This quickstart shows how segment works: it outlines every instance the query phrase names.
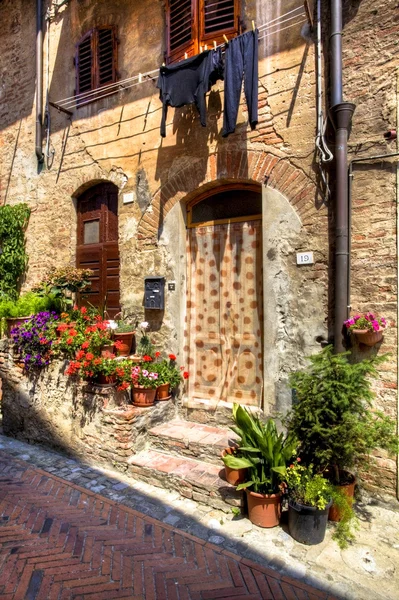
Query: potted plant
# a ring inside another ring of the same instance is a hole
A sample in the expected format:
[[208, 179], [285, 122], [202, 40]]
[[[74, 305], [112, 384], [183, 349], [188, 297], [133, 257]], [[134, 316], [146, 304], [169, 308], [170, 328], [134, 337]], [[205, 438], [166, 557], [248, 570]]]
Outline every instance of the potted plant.
[[274, 420], [270, 418], [265, 423], [239, 404], [233, 404], [233, 417], [235, 424], [232, 428], [239, 436], [242, 442], [240, 449], [241, 456], [226, 454], [223, 458], [223, 463], [232, 468], [247, 468], [246, 480], [237, 486], [237, 490], [245, 489], [247, 494], [249, 519], [256, 525], [263, 527], [273, 527], [279, 524], [281, 512], [281, 496], [280, 485], [281, 477], [297, 446], [297, 442], [292, 435], [286, 436], [282, 433], [278, 433]]
[[91, 352], [86, 352], [83, 350], [79, 350], [76, 354], [76, 360], [71, 360], [65, 372], [65, 374], [72, 376], [76, 374], [79, 374], [92, 383], [101, 387], [109, 387], [116, 384], [116, 377], [115, 372], [117, 367], [117, 363], [115, 359], [96, 356]]
[[284, 481], [287, 485], [288, 505], [288, 525], [291, 536], [299, 542], [304, 544], [311, 545], [321, 543], [325, 536], [329, 509], [332, 504], [332, 485], [320, 474], [314, 474], [313, 465], [306, 467], [300, 464], [300, 459], [298, 459], [285, 470]]
[[66, 265], [61, 267], [51, 269], [41, 282], [35, 285], [32, 289], [38, 294], [42, 296], [52, 295], [57, 300], [59, 311], [65, 311], [71, 309], [79, 294], [91, 285], [91, 278], [95, 273], [89, 269], [82, 269], [76, 268], [70, 265]]
[[157, 385], [158, 387], [158, 373], [151, 369], [151, 363], [145, 363], [142, 365], [137, 365], [132, 369], [131, 373], [132, 389], [133, 405], [141, 407], [148, 407], [154, 404]]
[[10, 334], [13, 328], [27, 321], [32, 315], [53, 310], [55, 306], [54, 299], [52, 296], [47, 296], [43, 297], [31, 291], [20, 296], [16, 301], [8, 298], [3, 298], [0, 302], [0, 318], [5, 318], [7, 325], [7, 333]]
[[146, 321], [142, 321], [138, 326], [140, 330], [141, 336], [136, 349], [137, 354], [143, 356], [147, 355], [152, 356], [154, 355], [154, 349], [150, 339], [146, 331], [149, 330], [149, 323]]
[[380, 447], [393, 454], [397, 453], [398, 445], [394, 420], [378, 411], [370, 410], [374, 396], [371, 387], [371, 378], [378, 376], [377, 367], [387, 356], [374, 357], [357, 363], [349, 361], [349, 352], [334, 354], [332, 346], [328, 346], [319, 353], [309, 358], [311, 364], [309, 369], [293, 373], [289, 379], [294, 392], [294, 403], [285, 420], [288, 431], [299, 440], [301, 457], [305, 464], [313, 464], [317, 472], [328, 472], [333, 485], [354, 485], [354, 477], [348, 470], [364, 463], [371, 450]]
[[[173, 353], [168, 355], [168, 359], [159, 360], [161, 353], [156, 351], [155, 356], [155, 361], [152, 366], [153, 370], [157, 372], [158, 374], [157, 400], [169, 400], [171, 397], [171, 391], [181, 383], [182, 379], [182, 374], [181, 369], [178, 368], [176, 364], [176, 357]], [[183, 372], [183, 377], [187, 378], [187, 374]], [[143, 356], [144, 359], [149, 357]]]
[[116, 349], [119, 356], [129, 356], [131, 351], [132, 346], [135, 333], [134, 326], [126, 321], [120, 320], [116, 329], [113, 329], [114, 344]]
[[350, 333], [356, 336], [359, 342], [368, 346], [373, 346], [382, 340], [383, 332], [386, 327], [386, 322], [385, 318], [377, 316], [370, 312], [364, 314], [354, 316], [344, 322], [344, 324]]
[[14, 348], [19, 355], [24, 367], [28, 371], [37, 368], [42, 368], [49, 364], [50, 358], [53, 352], [53, 347], [55, 336], [54, 332], [58, 317], [55, 312], [39, 312], [37, 315], [33, 315], [30, 319], [11, 330], [11, 338], [14, 344]]

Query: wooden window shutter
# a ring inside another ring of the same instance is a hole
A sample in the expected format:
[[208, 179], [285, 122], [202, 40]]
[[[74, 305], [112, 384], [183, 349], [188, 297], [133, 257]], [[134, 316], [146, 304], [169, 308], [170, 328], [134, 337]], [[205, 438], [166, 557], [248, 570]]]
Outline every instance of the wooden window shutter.
[[239, 18], [240, 20], [240, 6], [239, 0], [199, 0], [200, 4], [200, 39], [203, 44], [211, 40], [215, 40], [219, 43], [223, 41], [223, 35], [230, 34], [236, 35], [240, 33]]
[[105, 28], [101, 28], [97, 30], [97, 66], [98, 76], [97, 87], [116, 81], [116, 60], [117, 48], [115, 32], [114, 28], [110, 27]]
[[168, 63], [175, 62], [184, 59], [185, 52], [189, 56], [196, 54], [198, 50], [197, 4], [198, 0], [167, 0], [166, 10], [167, 12], [167, 47]]
[[88, 32], [78, 45], [77, 49], [76, 68], [77, 90], [77, 94], [82, 93], [93, 89], [95, 85], [94, 78], [94, 51], [93, 44], [94, 46], [93, 32]]
[[[115, 28], [111, 26], [106, 26], [88, 32], [80, 41], [77, 45], [76, 60], [76, 90], [77, 94], [83, 93], [96, 90], [102, 86], [115, 82], [117, 79], [117, 44]], [[96, 99], [99, 94], [86, 95], [81, 100], [77, 100], [79, 105]]]

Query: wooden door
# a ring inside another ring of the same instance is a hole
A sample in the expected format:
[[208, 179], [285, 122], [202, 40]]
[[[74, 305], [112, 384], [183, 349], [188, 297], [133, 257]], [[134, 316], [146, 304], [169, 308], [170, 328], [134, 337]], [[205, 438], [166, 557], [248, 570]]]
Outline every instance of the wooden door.
[[261, 219], [194, 227], [188, 230], [189, 252], [188, 287], [188, 308], [187, 313], [189, 344], [189, 393], [191, 399], [222, 400], [250, 405], [260, 405], [263, 388], [262, 368], [263, 364], [262, 344], [263, 324], [262, 240]]
[[103, 183], [91, 188], [82, 195], [78, 201], [77, 261], [77, 268], [90, 268], [93, 272], [91, 279], [91, 288], [83, 293], [80, 299], [81, 304], [94, 306], [101, 309], [105, 306], [110, 317], [115, 316], [120, 310], [119, 270], [120, 265], [118, 243], [118, 218], [117, 214], [118, 194], [117, 187], [111, 183]]

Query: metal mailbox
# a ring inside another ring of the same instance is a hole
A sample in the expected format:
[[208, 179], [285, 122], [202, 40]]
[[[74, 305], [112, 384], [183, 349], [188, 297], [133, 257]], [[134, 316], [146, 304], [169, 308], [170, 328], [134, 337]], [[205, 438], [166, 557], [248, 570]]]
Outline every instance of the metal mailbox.
[[145, 278], [145, 285], [144, 308], [149, 309], [164, 310], [164, 301], [165, 279], [164, 277], [154, 276], [150, 276]]

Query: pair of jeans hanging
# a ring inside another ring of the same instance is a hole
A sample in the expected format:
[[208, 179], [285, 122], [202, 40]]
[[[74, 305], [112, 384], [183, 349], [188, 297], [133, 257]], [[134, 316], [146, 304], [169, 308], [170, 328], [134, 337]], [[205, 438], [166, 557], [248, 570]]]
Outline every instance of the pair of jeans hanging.
[[258, 122], [258, 29], [247, 32], [231, 40], [226, 44], [225, 57], [224, 82], [224, 115], [222, 136], [226, 137], [235, 131], [241, 93], [242, 83], [244, 78], [244, 91], [248, 110], [249, 122], [252, 130], [254, 130]]

